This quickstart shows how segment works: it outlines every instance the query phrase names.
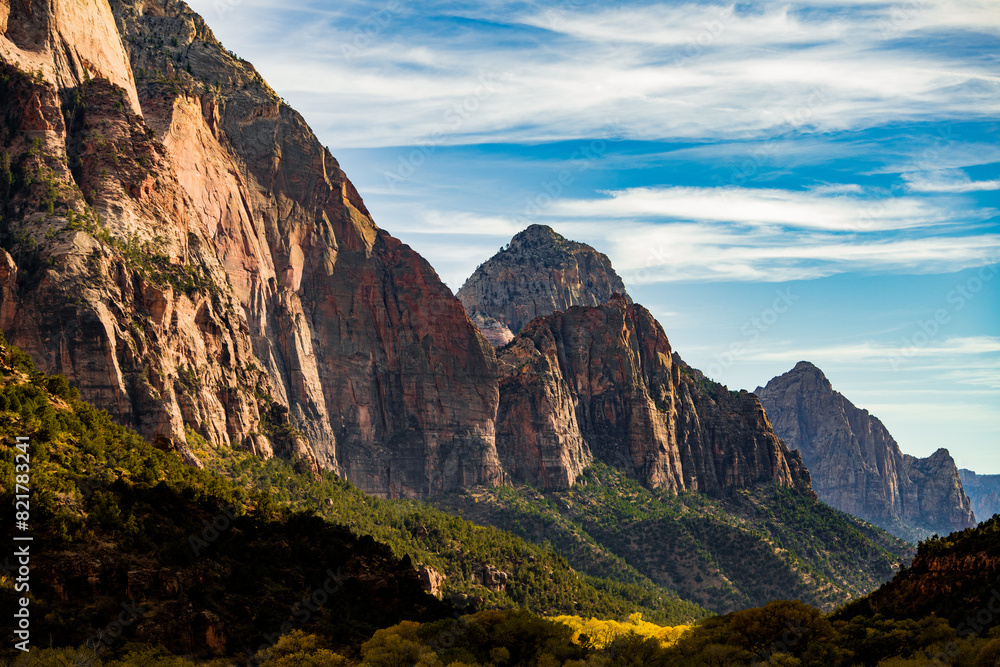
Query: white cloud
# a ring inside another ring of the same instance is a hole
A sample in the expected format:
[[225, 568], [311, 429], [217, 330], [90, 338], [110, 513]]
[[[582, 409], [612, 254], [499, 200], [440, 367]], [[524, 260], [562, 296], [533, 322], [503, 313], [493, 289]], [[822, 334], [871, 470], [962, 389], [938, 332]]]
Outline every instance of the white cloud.
[[940, 170], [929, 172], [915, 172], [901, 174], [907, 184], [907, 189], [914, 192], [966, 193], [970, 192], [1000, 190], [1000, 179], [973, 181], [963, 171], [956, 169], [952, 170]]
[[[796, 10], [809, 4], [761, 3], [758, 11], [733, 10], [732, 5], [626, 5], [616, 9], [543, 9], [512, 19], [501, 32], [477, 24], [455, 39], [427, 39], [426, 35], [400, 29], [408, 19], [401, 11], [348, 59], [340, 52], [356, 38], [357, 19], [290, 22], [232, 15], [246, 35], [240, 50], [259, 48], [262, 59], [247, 51], [273, 85], [305, 112], [332, 144], [340, 146], [416, 145], [438, 131], [450, 141], [467, 143], [483, 140], [534, 141], [592, 136], [615, 118], [633, 138], [739, 138], [797, 129], [833, 130], [881, 125], [885, 120], [995, 118], [996, 78], [989, 64], [909, 47], [888, 38], [944, 29], [995, 33], [997, 22], [980, 2], [957, 8], [923, 0], [899, 20], [899, 6], [870, 3], [829, 3], [804, 13]], [[445, 119], [445, 113], [475, 96], [480, 75], [496, 77], [495, 91], [457, 124]], [[503, 2], [478, 12], [504, 16]], [[550, 37], [540, 40], [530, 30], [548, 29]], [[542, 42], [542, 48], [525, 48], [533, 39]]]
[[[933, 363], [943, 359], [953, 360], [963, 357], [979, 357], [1000, 352], [1000, 338], [989, 336], [971, 336], [967, 337], [949, 337], [931, 341], [924, 345], [901, 345], [886, 341], [867, 341], [849, 344], [791, 348], [772, 345], [745, 351], [740, 357], [740, 361], [755, 362], [785, 362], [793, 364], [800, 360], [807, 360], [821, 367], [826, 363], [841, 364], [845, 362], [880, 362], [888, 367], [892, 367], [892, 359], [903, 359], [908, 364], [920, 363], [924, 369], [946, 370], [943, 366]], [[953, 375], [954, 361], [950, 361], [949, 379], [961, 381], [964, 379]], [[903, 365], [896, 363], [897, 368]]]
[[948, 210], [926, 199], [911, 197], [892, 197], [870, 198], [843, 196], [847, 192], [854, 192], [846, 185], [832, 190], [819, 188], [807, 192], [760, 188], [717, 187], [682, 187], [636, 188], [607, 192], [608, 198], [558, 201], [552, 207], [551, 214], [569, 217], [634, 218], [653, 218], [784, 226], [789, 228], [857, 232], [896, 230], [938, 225], [948, 221]]

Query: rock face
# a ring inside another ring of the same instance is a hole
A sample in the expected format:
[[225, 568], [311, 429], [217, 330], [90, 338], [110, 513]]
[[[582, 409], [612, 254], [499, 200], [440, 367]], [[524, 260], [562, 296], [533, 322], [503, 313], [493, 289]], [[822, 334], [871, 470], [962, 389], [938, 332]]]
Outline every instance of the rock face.
[[[535, 317], [565, 310], [573, 305], [596, 306], [609, 300], [614, 293], [626, 295], [623, 282], [612, 267], [609, 258], [588, 245], [567, 240], [549, 227], [535, 224], [514, 236], [509, 246], [478, 267], [456, 294], [471, 317], [492, 318], [516, 333]], [[494, 345], [503, 344], [503, 336], [486, 335]]]
[[764, 406], [776, 432], [790, 448], [800, 452], [812, 475], [813, 485], [821, 500], [841, 510], [880, 526], [911, 542], [934, 533], [944, 534], [976, 525], [969, 500], [963, 490], [957, 467], [946, 449], [940, 449], [928, 459], [918, 459], [904, 454], [883, 424], [865, 410], [858, 408], [835, 390], [820, 369], [807, 362], [799, 362], [791, 371], [775, 378], [755, 392]]
[[502, 571], [491, 564], [485, 563], [481, 563], [473, 571], [471, 578], [474, 583], [478, 583], [490, 590], [496, 592], [501, 592], [505, 591], [509, 577], [508, 573]]
[[473, 322], [481, 332], [488, 342], [495, 348], [505, 345], [513, 339], [514, 335], [506, 325], [492, 317], [487, 316], [480, 312], [476, 312], [471, 317]]
[[533, 321], [508, 345], [498, 350], [501, 378], [496, 444], [505, 467], [514, 477], [548, 489], [568, 488], [593, 456], [624, 471], [653, 488], [696, 490], [717, 495], [762, 483], [795, 486], [811, 494], [809, 475], [797, 453], [789, 452], [773, 432], [757, 398], [745, 392], [736, 393], [709, 381], [674, 354], [662, 329], [647, 310], [619, 295], [598, 307], [574, 307]]
[[976, 518], [981, 521], [986, 521], [1000, 512], [1000, 475], [978, 475], [973, 471], [966, 469], [960, 469], [959, 473], [962, 481], [963, 487], [971, 502]]
[[417, 572], [424, 590], [438, 599], [442, 599], [442, 585], [446, 577], [433, 568], [425, 565], [421, 565], [417, 568]]
[[198, 15], [181, 2], [134, 0], [0, 0], [0, 110], [8, 120], [0, 132], [0, 243], [0, 328], [46, 372], [65, 374], [86, 398], [151, 439], [182, 448], [195, 433], [212, 443], [308, 459], [315, 468], [337, 469], [369, 493], [411, 497], [501, 479], [493, 435], [498, 393], [494, 352], [426, 260], [375, 225], [351, 182], [297, 113], [284, 104], [250, 65], [224, 50]]

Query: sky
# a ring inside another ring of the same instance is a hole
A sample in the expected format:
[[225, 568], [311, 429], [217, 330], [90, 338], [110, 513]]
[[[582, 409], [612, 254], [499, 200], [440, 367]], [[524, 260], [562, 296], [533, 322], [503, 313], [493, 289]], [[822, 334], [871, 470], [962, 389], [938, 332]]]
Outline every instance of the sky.
[[311, 0], [191, 0], [223, 44], [254, 64], [276, 91], [303, 116], [357, 186], [377, 224], [421, 252], [455, 292], [474, 269], [529, 224], [541, 223], [608, 254], [633, 298], [654, 313], [682, 358], [731, 388], [752, 390], [805, 359], [821, 368], [838, 391], [885, 422], [905, 453], [924, 457], [945, 446], [960, 465], [986, 475], [1000, 472], [1000, 1], [825, 0], [739, 3], [441, 0], [417, 3], [389, 0], [330, 3]]

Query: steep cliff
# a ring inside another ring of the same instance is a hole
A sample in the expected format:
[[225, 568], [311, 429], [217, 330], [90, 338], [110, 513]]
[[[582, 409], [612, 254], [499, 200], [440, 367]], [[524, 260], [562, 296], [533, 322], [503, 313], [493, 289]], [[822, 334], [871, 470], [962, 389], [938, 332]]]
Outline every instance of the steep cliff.
[[184, 452], [187, 433], [194, 430], [212, 443], [307, 458], [313, 466], [339, 470], [370, 493], [413, 496], [474, 483], [496, 483], [500, 474], [494, 443], [494, 419], [498, 397], [494, 354], [449, 290], [419, 255], [375, 225], [350, 181], [300, 117], [271, 90], [252, 66], [223, 49], [201, 18], [181, 2], [66, 0], [0, 1], [0, 112], [6, 120], [0, 136], [0, 202], [3, 218], [0, 270], [0, 327], [46, 371], [65, 374], [87, 399], [144, 434]]
[[971, 502], [976, 518], [981, 521], [987, 520], [996, 514], [1000, 513], [1000, 475], [979, 475], [969, 469], [960, 469], [959, 472], [964, 489]]
[[918, 459], [904, 454], [883, 424], [865, 410], [857, 408], [834, 388], [819, 368], [807, 362], [799, 362], [791, 371], [775, 378], [756, 391], [777, 433], [791, 449], [798, 450], [812, 475], [813, 485], [821, 500], [837, 508], [883, 527], [901, 537], [914, 541], [936, 532], [944, 534], [976, 525], [970, 503], [963, 490], [956, 465], [946, 449], [941, 449], [927, 459]]
[[497, 420], [497, 443], [502, 462], [513, 476], [544, 488], [559, 489], [571, 485], [593, 456], [621, 470], [653, 488], [697, 490], [715, 495], [768, 482], [810, 491], [809, 474], [798, 455], [788, 451], [772, 431], [759, 401], [747, 392], [735, 393], [708, 380], [674, 354], [662, 329], [647, 310], [618, 295], [599, 307], [575, 307], [534, 320], [509, 344], [498, 350], [501, 397]]
[[[480, 266], [458, 291], [457, 296], [470, 315], [494, 319], [516, 333], [535, 317], [565, 310], [573, 305], [596, 306], [608, 301], [614, 293], [625, 294], [624, 284], [605, 255], [585, 244], [567, 240], [547, 226], [534, 224], [513, 237], [509, 245]], [[503, 338], [488, 336], [495, 346]]]

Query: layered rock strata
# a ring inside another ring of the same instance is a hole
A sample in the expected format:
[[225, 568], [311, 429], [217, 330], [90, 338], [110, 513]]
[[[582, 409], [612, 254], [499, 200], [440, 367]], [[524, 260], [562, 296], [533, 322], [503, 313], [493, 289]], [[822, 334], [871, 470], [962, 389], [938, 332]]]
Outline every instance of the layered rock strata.
[[765, 482], [795, 487], [811, 494], [809, 475], [798, 454], [789, 451], [774, 434], [757, 398], [745, 392], [732, 392], [689, 367], [672, 350], [664, 332], [647, 310], [617, 295], [598, 307], [577, 307], [533, 320], [512, 342], [498, 350], [501, 378], [497, 433], [498, 448], [503, 465], [516, 478], [544, 488], [556, 489], [569, 487], [593, 457], [624, 470], [650, 487], [720, 494]]

